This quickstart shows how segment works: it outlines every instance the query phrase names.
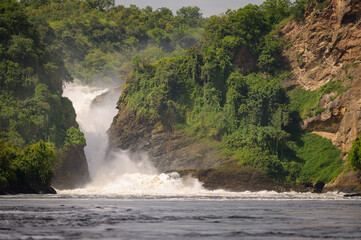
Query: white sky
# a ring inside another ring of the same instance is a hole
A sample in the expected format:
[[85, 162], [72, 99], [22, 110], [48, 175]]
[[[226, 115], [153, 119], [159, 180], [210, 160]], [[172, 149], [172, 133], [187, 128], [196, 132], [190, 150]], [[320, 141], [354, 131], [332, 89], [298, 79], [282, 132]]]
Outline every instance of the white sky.
[[115, 0], [117, 5], [119, 4], [127, 6], [131, 4], [137, 5], [138, 7], [143, 8], [147, 6], [151, 6], [155, 10], [158, 8], [165, 7], [171, 9], [174, 13], [180, 8], [186, 6], [198, 6], [203, 14], [203, 17], [208, 17], [212, 15], [218, 15], [222, 13], [226, 12], [227, 9], [237, 9], [245, 6], [250, 3], [259, 5], [264, 1], [262, 0], [204, 0]]

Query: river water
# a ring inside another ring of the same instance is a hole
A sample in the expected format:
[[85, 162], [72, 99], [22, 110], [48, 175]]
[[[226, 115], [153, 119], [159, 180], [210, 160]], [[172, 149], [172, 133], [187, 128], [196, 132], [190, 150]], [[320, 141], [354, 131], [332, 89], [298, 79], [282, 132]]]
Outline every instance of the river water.
[[[139, 153], [134, 155], [122, 150], [108, 150], [106, 131], [117, 111], [115, 107], [118, 96], [106, 93], [107, 89], [87, 87], [72, 83], [64, 88], [64, 95], [71, 99], [77, 113], [77, 120], [87, 140], [85, 151], [89, 166], [92, 182], [80, 189], [58, 191], [58, 195], [28, 195], [0, 196], [0, 239], [361, 239], [361, 198], [344, 198], [342, 193], [329, 193], [323, 194], [303, 193], [249, 192], [233, 193], [222, 190], [212, 191], [206, 190], [198, 180], [191, 178], [183, 179], [176, 173], [160, 173], [153, 166], [146, 154]], [[96, 105], [91, 103], [98, 95], [103, 95]]]
[[175, 195], [168, 196], [152, 195], [103, 196], [99, 195], [69, 195], [61, 194], [49, 196], [37, 195], [4, 196], [0, 197], [0, 239], [361, 239], [361, 198], [345, 199], [341, 194], [331, 193], [318, 195], [312, 194], [262, 192], [256, 193], [245, 192], [224, 194], [192, 195], [187, 196]]

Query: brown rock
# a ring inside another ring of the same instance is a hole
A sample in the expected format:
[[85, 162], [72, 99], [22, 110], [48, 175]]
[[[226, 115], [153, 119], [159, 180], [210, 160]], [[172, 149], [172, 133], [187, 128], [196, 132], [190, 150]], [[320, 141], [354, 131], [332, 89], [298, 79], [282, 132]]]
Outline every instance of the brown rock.
[[[332, 0], [324, 9], [318, 10], [314, 8], [308, 9], [305, 21], [301, 23], [294, 21], [287, 23], [283, 28], [284, 35], [292, 45], [283, 53], [289, 61], [292, 71], [292, 75], [295, 80], [294, 84], [309, 90], [315, 90], [321, 87], [330, 81], [338, 79], [346, 79], [350, 77], [352, 78], [344, 82], [345, 87], [350, 88], [346, 92], [336, 98], [335, 93], [327, 94], [321, 98], [319, 108], [326, 108], [326, 111], [314, 117], [304, 119], [301, 124], [302, 129], [306, 131], [311, 131], [323, 136], [330, 138], [336, 146], [347, 152], [350, 148], [357, 135], [361, 133], [360, 119], [361, 101], [361, 64], [356, 64], [361, 62], [361, 0]], [[285, 85], [292, 85], [289, 81]]]
[[176, 170], [182, 177], [186, 176], [190, 176], [196, 178], [202, 182], [204, 187], [210, 190], [222, 189], [232, 191], [255, 191], [268, 190], [281, 191], [290, 190], [289, 186], [284, 185], [276, 182], [268, 177], [261, 171], [252, 167], [240, 167], [233, 163], [225, 165], [217, 168], [212, 168], [192, 170], [193, 169]]
[[220, 149], [213, 148], [211, 144], [199, 141], [186, 135], [186, 133], [178, 131], [171, 132], [164, 130], [161, 123], [155, 120], [142, 118], [137, 115], [135, 111], [131, 111], [128, 107], [122, 104], [119, 112], [115, 118], [108, 132], [109, 136], [110, 148], [116, 148], [127, 149], [134, 153], [139, 153], [146, 152], [156, 168], [161, 171], [166, 171], [174, 169], [180, 169], [189, 168], [193, 169], [214, 167], [226, 159], [220, 155]]

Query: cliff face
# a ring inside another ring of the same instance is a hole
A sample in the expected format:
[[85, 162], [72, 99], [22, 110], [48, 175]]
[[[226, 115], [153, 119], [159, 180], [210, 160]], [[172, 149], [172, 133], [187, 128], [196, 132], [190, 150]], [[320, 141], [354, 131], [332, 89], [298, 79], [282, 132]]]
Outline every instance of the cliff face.
[[290, 64], [298, 84], [308, 90], [313, 90], [318, 88], [330, 81], [333, 77], [339, 73], [342, 68], [349, 63], [360, 61], [360, 55], [361, 47], [360, 43], [361, 39], [361, 29], [360, 25], [361, 9], [361, 1], [332, 0], [325, 8], [321, 9], [310, 7], [307, 12], [304, 22], [291, 21], [282, 28], [286, 38], [292, 45], [285, 54], [290, 61]]
[[312, 131], [324, 137], [331, 139], [334, 144], [344, 152], [347, 152], [350, 148], [357, 135], [361, 133], [361, 74], [361, 65], [359, 64], [361, 60], [361, 1], [349, 0], [332, 0], [322, 10], [312, 5], [306, 13], [306, 17], [304, 22], [291, 21], [283, 27], [284, 37], [288, 39], [291, 45], [284, 53], [285, 56], [289, 61], [295, 81], [285, 82], [286, 85], [295, 84], [309, 90], [315, 90], [329, 82], [338, 79], [346, 80], [342, 83], [348, 90], [344, 93], [338, 96], [334, 93], [328, 94], [321, 99], [319, 107], [327, 110], [316, 116], [302, 120], [302, 130]]
[[119, 112], [115, 117], [110, 129], [108, 131], [110, 148], [116, 148], [127, 149], [134, 153], [146, 153], [149, 158], [157, 169], [161, 172], [172, 171], [176, 170], [184, 177], [191, 176], [200, 180], [207, 189], [223, 189], [235, 191], [246, 191], [275, 190], [280, 191], [289, 189], [289, 186], [285, 186], [267, 177], [262, 171], [249, 167], [240, 167], [233, 161], [221, 155], [221, 149], [212, 146], [211, 142], [197, 141], [196, 139], [189, 137], [186, 133], [178, 131], [168, 132], [163, 129], [160, 123], [153, 120], [146, 119], [138, 117], [136, 112], [131, 110], [123, 103], [121, 103]]
[[193, 169], [213, 167], [226, 160], [219, 156], [220, 150], [212, 148], [210, 145], [204, 142], [198, 142], [192, 138], [188, 137], [186, 133], [177, 131], [169, 132], [164, 130], [159, 122], [152, 120], [142, 118], [137, 116], [136, 112], [131, 110], [123, 104], [121, 104], [120, 111], [116, 116], [108, 132], [110, 141], [110, 147], [114, 147], [124, 149], [128, 149], [133, 152], [146, 152], [156, 168], [160, 171], [167, 171], [188, 168]]

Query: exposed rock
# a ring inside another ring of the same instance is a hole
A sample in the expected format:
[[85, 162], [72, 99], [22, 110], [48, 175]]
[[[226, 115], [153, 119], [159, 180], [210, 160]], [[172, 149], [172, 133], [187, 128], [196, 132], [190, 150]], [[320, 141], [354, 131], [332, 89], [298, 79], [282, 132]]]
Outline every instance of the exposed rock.
[[199, 169], [195, 170], [190, 169], [178, 170], [177, 171], [182, 177], [186, 176], [190, 176], [196, 178], [202, 182], [204, 187], [210, 190], [222, 189], [232, 191], [254, 191], [269, 190], [280, 191], [289, 190], [289, 187], [278, 183], [268, 177], [261, 171], [257, 169], [250, 167], [241, 167], [234, 165], [229, 166], [222, 166], [218, 168]]
[[133, 152], [140, 149], [141, 147], [146, 145], [149, 140], [151, 136], [152, 131], [156, 121], [151, 119], [141, 117], [136, 114], [136, 111], [130, 110], [128, 106], [123, 105], [119, 109], [118, 114], [114, 118], [110, 128], [108, 131], [109, 139], [109, 144], [111, 148], [115, 148], [128, 149]]
[[332, 101], [329, 98], [330, 95], [325, 95], [320, 102], [320, 107], [326, 109], [326, 111], [314, 117], [303, 119], [301, 123], [301, 128], [306, 131], [311, 131], [324, 137], [331, 139], [334, 145], [339, 148], [344, 152], [348, 152], [352, 145], [352, 143], [361, 132], [361, 74], [361, 69], [359, 65], [357, 68], [347, 72], [348, 74], [352, 74], [353, 78], [350, 82], [347, 91]]
[[226, 159], [219, 155], [220, 150], [212, 147], [210, 143], [196, 141], [196, 140], [186, 135], [186, 133], [178, 131], [169, 132], [164, 130], [161, 124], [155, 120], [145, 119], [137, 115], [135, 111], [132, 111], [127, 107], [123, 105], [114, 120], [108, 132], [110, 141], [110, 146], [123, 149], [129, 149], [132, 153], [142, 152], [146, 152], [156, 168], [161, 171], [166, 171], [174, 169], [180, 169], [189, 168], [193, 169], [215, 167]]
[[315, 185], [314, 186], [314, 192], [317, 193], [322, 193], [322, 191], [325, 185], [325, 183], [321, 181], [317, 181]]
[[337, 74], [341, 67], [348, 63], [359, 61], [361, 60], [361, 43], [360, 10], [361, 3], [357, 0], [350, 1], [338, 0], [333, 0], [323, 9], [310, 11], [306, 17], [305, 21], [301, 23], [297, 23], [296, 21], [292, 21], [283, 27], [283, 31], [291, 46], [285, 53], [289, 60], [298, 84], [308, 90], [313, 90], [320, 87], [332, 79], [333, 76]]
[[361, 191], [361, 171], [351, 171], [349, 172], [340, 174], [335, 180], [335, 181], [326, 185], [325, 188], [326, 190], [333, 191], [338, 190], [347, 193], [352, 193], [356, 191]]
[[56, 192], [54, 188], [50, 186], [45, 185], [41, 185], [33, 184], [31, 186], [19, 185], [14, 185], [10, 186], [7, 188], [0, 190], [0, 195], [11, 194], [56, 194]]
[[357, 193], [355, 193], [345, 194], [344, 197], [356, 197], [361, 196], [361, 192]]
[[[292, 45], [283, 53], [288, 60], [290, 65], [293, 70], [292, 75], [296, 82], [292, 82], [308, 90], [314, 90], [319, 88], [330, 81], [350, 78], [343, 84], [349, 89], [339, 97], [334, 93], [328, 94], [322, 97], [319, 107], [327, 110], [322, 113], [313, 117], [305, 119], [301, 122], [302, 129], [306, 131], [311, 131], [327, 138], [331, 139], [335, 146], [339, 147], [343, 152], [347, 152], [351, 148], [352, 143], [361, 132], [361, 64], [359, 64], [361, 60], [361, 1], [357, 0], [333, 0], [323, 9], [318, 10], [313, 7], [309, 8], [304, 22], [298, 23], [295, 20], [290, 22], [283, 27], [284, 35]], [[293, 85], [288, 80], [284, 85]]]

